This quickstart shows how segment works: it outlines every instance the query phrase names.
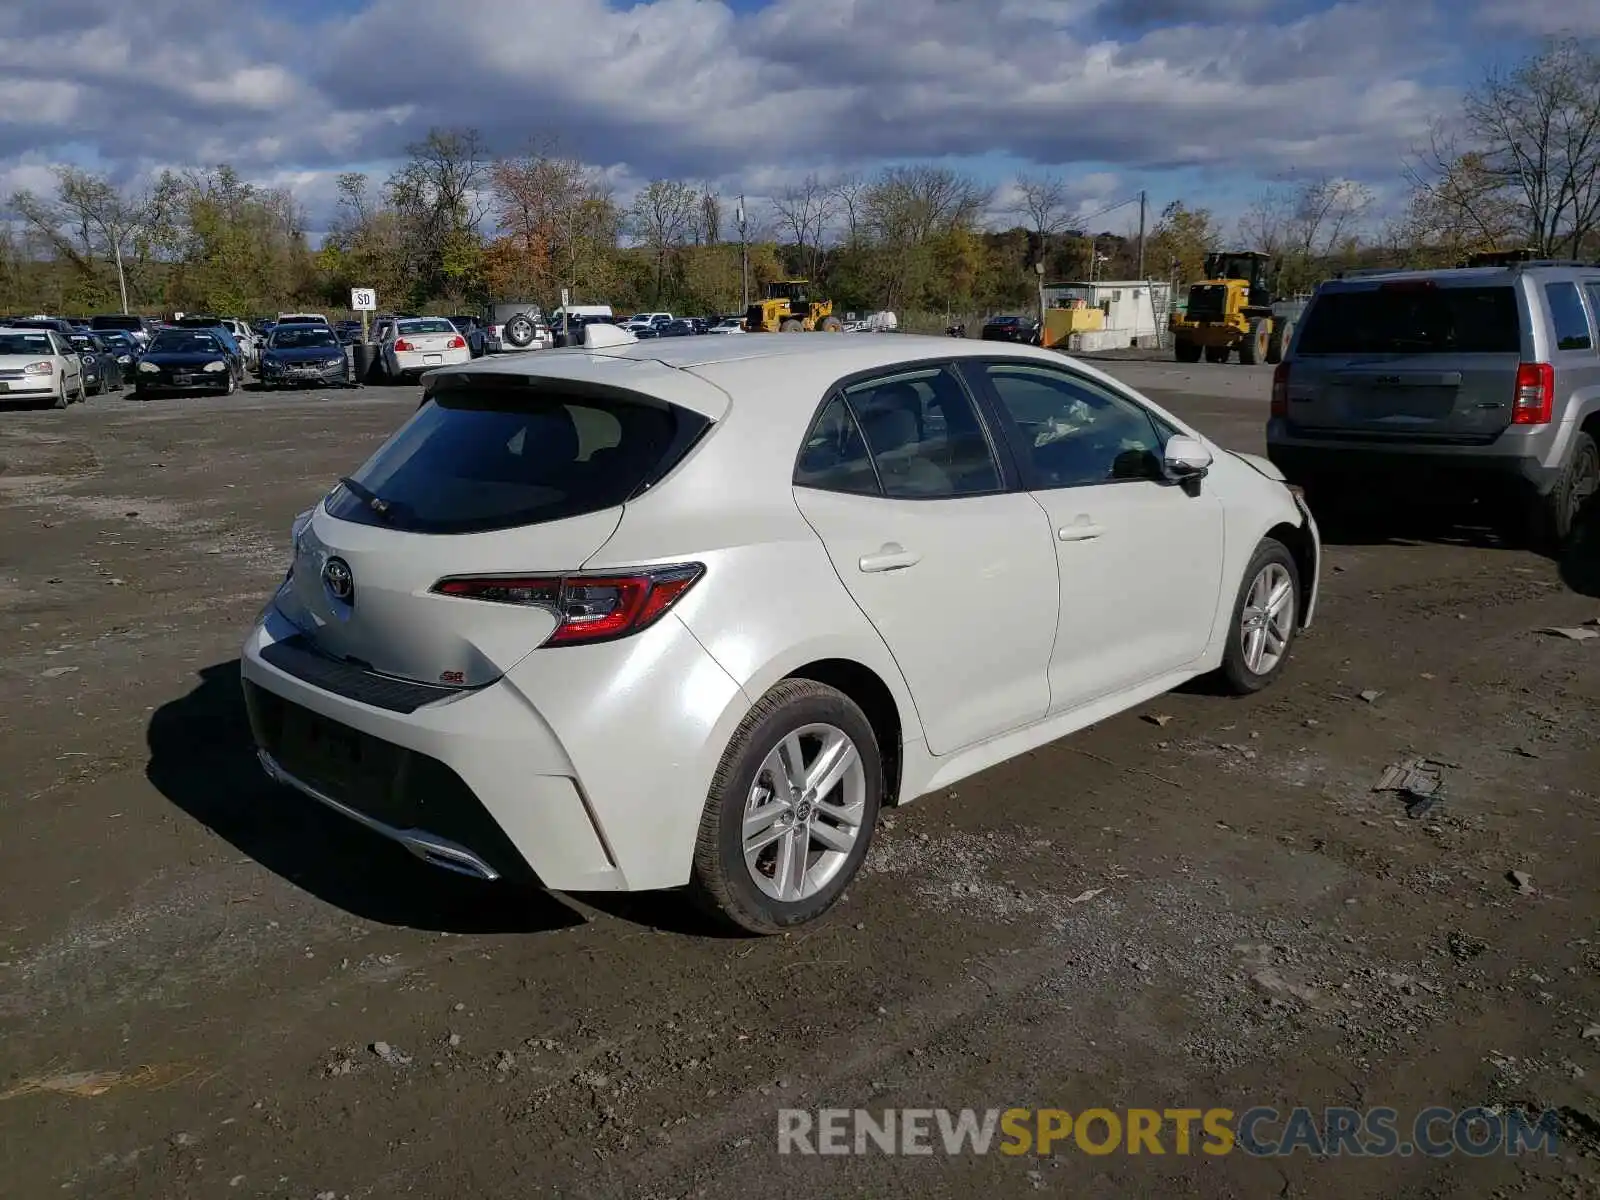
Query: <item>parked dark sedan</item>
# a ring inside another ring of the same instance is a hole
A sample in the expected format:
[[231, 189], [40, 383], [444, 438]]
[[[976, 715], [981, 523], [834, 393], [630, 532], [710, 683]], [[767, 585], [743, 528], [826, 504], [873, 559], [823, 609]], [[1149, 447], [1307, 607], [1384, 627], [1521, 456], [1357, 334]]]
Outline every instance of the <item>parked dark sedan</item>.
[[144, 347], [131, 333], [120, 330], [95, 331], [95, 335], [106, 345], [108, 353], [112, 354], [116, 359], [125, 383], [132, 377], [138, 357], [143, 353]]
[[981, 332], [981, 339], [1017, 343], [1029, 345], [1039, 345], [1041, 340], [1041, 327], [1036, 319], [1014, 315], [991, 317], [983, 326]]
[[124, 386], [124, 367], [119, 359], [119, 355], [105, 339], [94, 333], [86, 331], [72, 335], [69, 340], [79, 356], [81, 377], [86, 395], [97, 395], [103, 392], [121, 392]]
[[659, 327], [659, 336], [664, 338], [673, 337], [694, 336], [697, 332], [691, 320], [679, 318], [665, 323]]
[[143, 400], [163, 391], [199, 392], [231, 395], [243, 380], [242, 361], [224, 340], [225, 335], [216, 330], [165, 328], [157, 331], [135, 369], [135, 397]]
[[345, 347], [337, 333], [325, 326], [287, 324], [278, 326], [268, 338], [261, 355], [259, 374], [262, 387], [269, 389], [288, 386], [354, 386]]

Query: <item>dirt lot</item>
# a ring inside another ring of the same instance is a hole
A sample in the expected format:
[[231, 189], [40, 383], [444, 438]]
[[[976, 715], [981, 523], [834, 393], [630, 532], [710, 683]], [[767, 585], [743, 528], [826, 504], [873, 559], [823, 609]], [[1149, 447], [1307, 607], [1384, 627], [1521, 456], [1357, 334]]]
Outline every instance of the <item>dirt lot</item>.
[[[408, 415], [414, 390], [134, 403], [112, 396], [66, 412], [0, 413], [0, 1195], [23, 1197], [516, 1197], [973, 1196], [1435, 1197], [1600, 1195], [1600, 1031], [1600, 914], [1600, 644], [1538, 633], [1600, 618], [1600, 592], [1547, 560], [1462, 533], [1328, 548], [1320, 619], [1280, 688], [1248, 702], [1180, 693], [888, 815], [866, 872], [835, 919], [814, 931], [766, 941], [713, 937], [670, 896], [572, 900], [500, 890], [439, 873], [264, 780], [252, 758], [238, 695], [236, 646], [285, 562], [288, 522]], [[779, 1107], [1226, 1107], [1559, 1108], [1560, 1155], [1373, 1159], [1178, 1155], [780, 1158], [775, 1135]], [[1258, 449], [1270, 374], [1266, 369], [1106, 363], [1231, 446]], [[1414, 753], [1445, 761], [1443, 798], [1428, 811], [1371, 789], [1386, 765]]]

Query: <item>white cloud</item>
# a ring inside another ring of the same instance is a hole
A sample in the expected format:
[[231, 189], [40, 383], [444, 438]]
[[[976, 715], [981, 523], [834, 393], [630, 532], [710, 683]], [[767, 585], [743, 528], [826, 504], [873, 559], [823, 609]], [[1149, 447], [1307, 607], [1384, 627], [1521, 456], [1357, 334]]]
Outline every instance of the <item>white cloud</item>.
[[[130, 170], [151, 162], [232, 163], [252, 178], [298, 180], [312, 206], [326, 202], [332, 175], [353, 165], [389, 162], [431, 125], [479, 127], [494, 150], [516, 151], [538, 132], [556, 132], [569, 149], [606, 168], [624, 194], [655, 174], [712, 179], [726, 191], [769, 192], [809, 172], [864, 167], [889, 158], [1012, 158], [1071, 173], [1074, 163], [1111, 163], [1121, 175], [1198, 166], [1234, 180], [1273, 177], [1291, 169], [1387, 180], [1434, 115], [1454, 103], [1438, 72], [1460, 69], [1458, 36], [1471, 22], [1428, 0], [1183, 0], [773, 0], [757, 13], [737, 14], [721, 0], [540, 0], [527, 20], [506, 0], [387, 0], [349, 16], [329, 9], [313, 22], [212, 0], [4, 0], [0, 23], [0, 171], [91, 151]], [[1504, 0], [1477, 0], [1479, 20], [1534, 32], [1556, 21], [1600, 23], [1596, 0], [1548, 0], [1536, 10]]]

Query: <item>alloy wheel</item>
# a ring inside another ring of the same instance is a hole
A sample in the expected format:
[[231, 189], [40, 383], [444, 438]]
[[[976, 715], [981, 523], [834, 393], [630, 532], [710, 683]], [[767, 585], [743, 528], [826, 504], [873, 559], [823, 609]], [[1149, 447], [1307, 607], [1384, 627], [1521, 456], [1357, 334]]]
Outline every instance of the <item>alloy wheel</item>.
[[1269, 562], [1258, 573], [1252, 583], [1241, 614], [1240, 633], [1245, 667], [1256, 676], [1270, 673], [1284, 657], [1293, 634], [1296, 608], [1293, 582], [1289, 572], [1281, 563]]
[[830, 724], [809, 724], [787, 735], [764, 759], [746, 801], [742, 834], [743, 856], [751, 878], [763, 893], [779, 902], [792, 903], [807, 899], [825, 888], [844, 866], [862, 832], [867, 790], [866, 772], [856, 745], [844, 731]]

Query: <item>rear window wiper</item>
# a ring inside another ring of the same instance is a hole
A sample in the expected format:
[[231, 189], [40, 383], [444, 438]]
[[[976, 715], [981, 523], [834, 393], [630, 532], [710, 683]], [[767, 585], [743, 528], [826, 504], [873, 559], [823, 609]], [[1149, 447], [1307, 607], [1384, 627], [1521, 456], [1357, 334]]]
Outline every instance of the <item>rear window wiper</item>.
[[382, 517], [387, 518], [391, 515], [391, 504], [363, 485], [349, 477], [340, 477], [339, 483], [370, 508], [373, 512]]

